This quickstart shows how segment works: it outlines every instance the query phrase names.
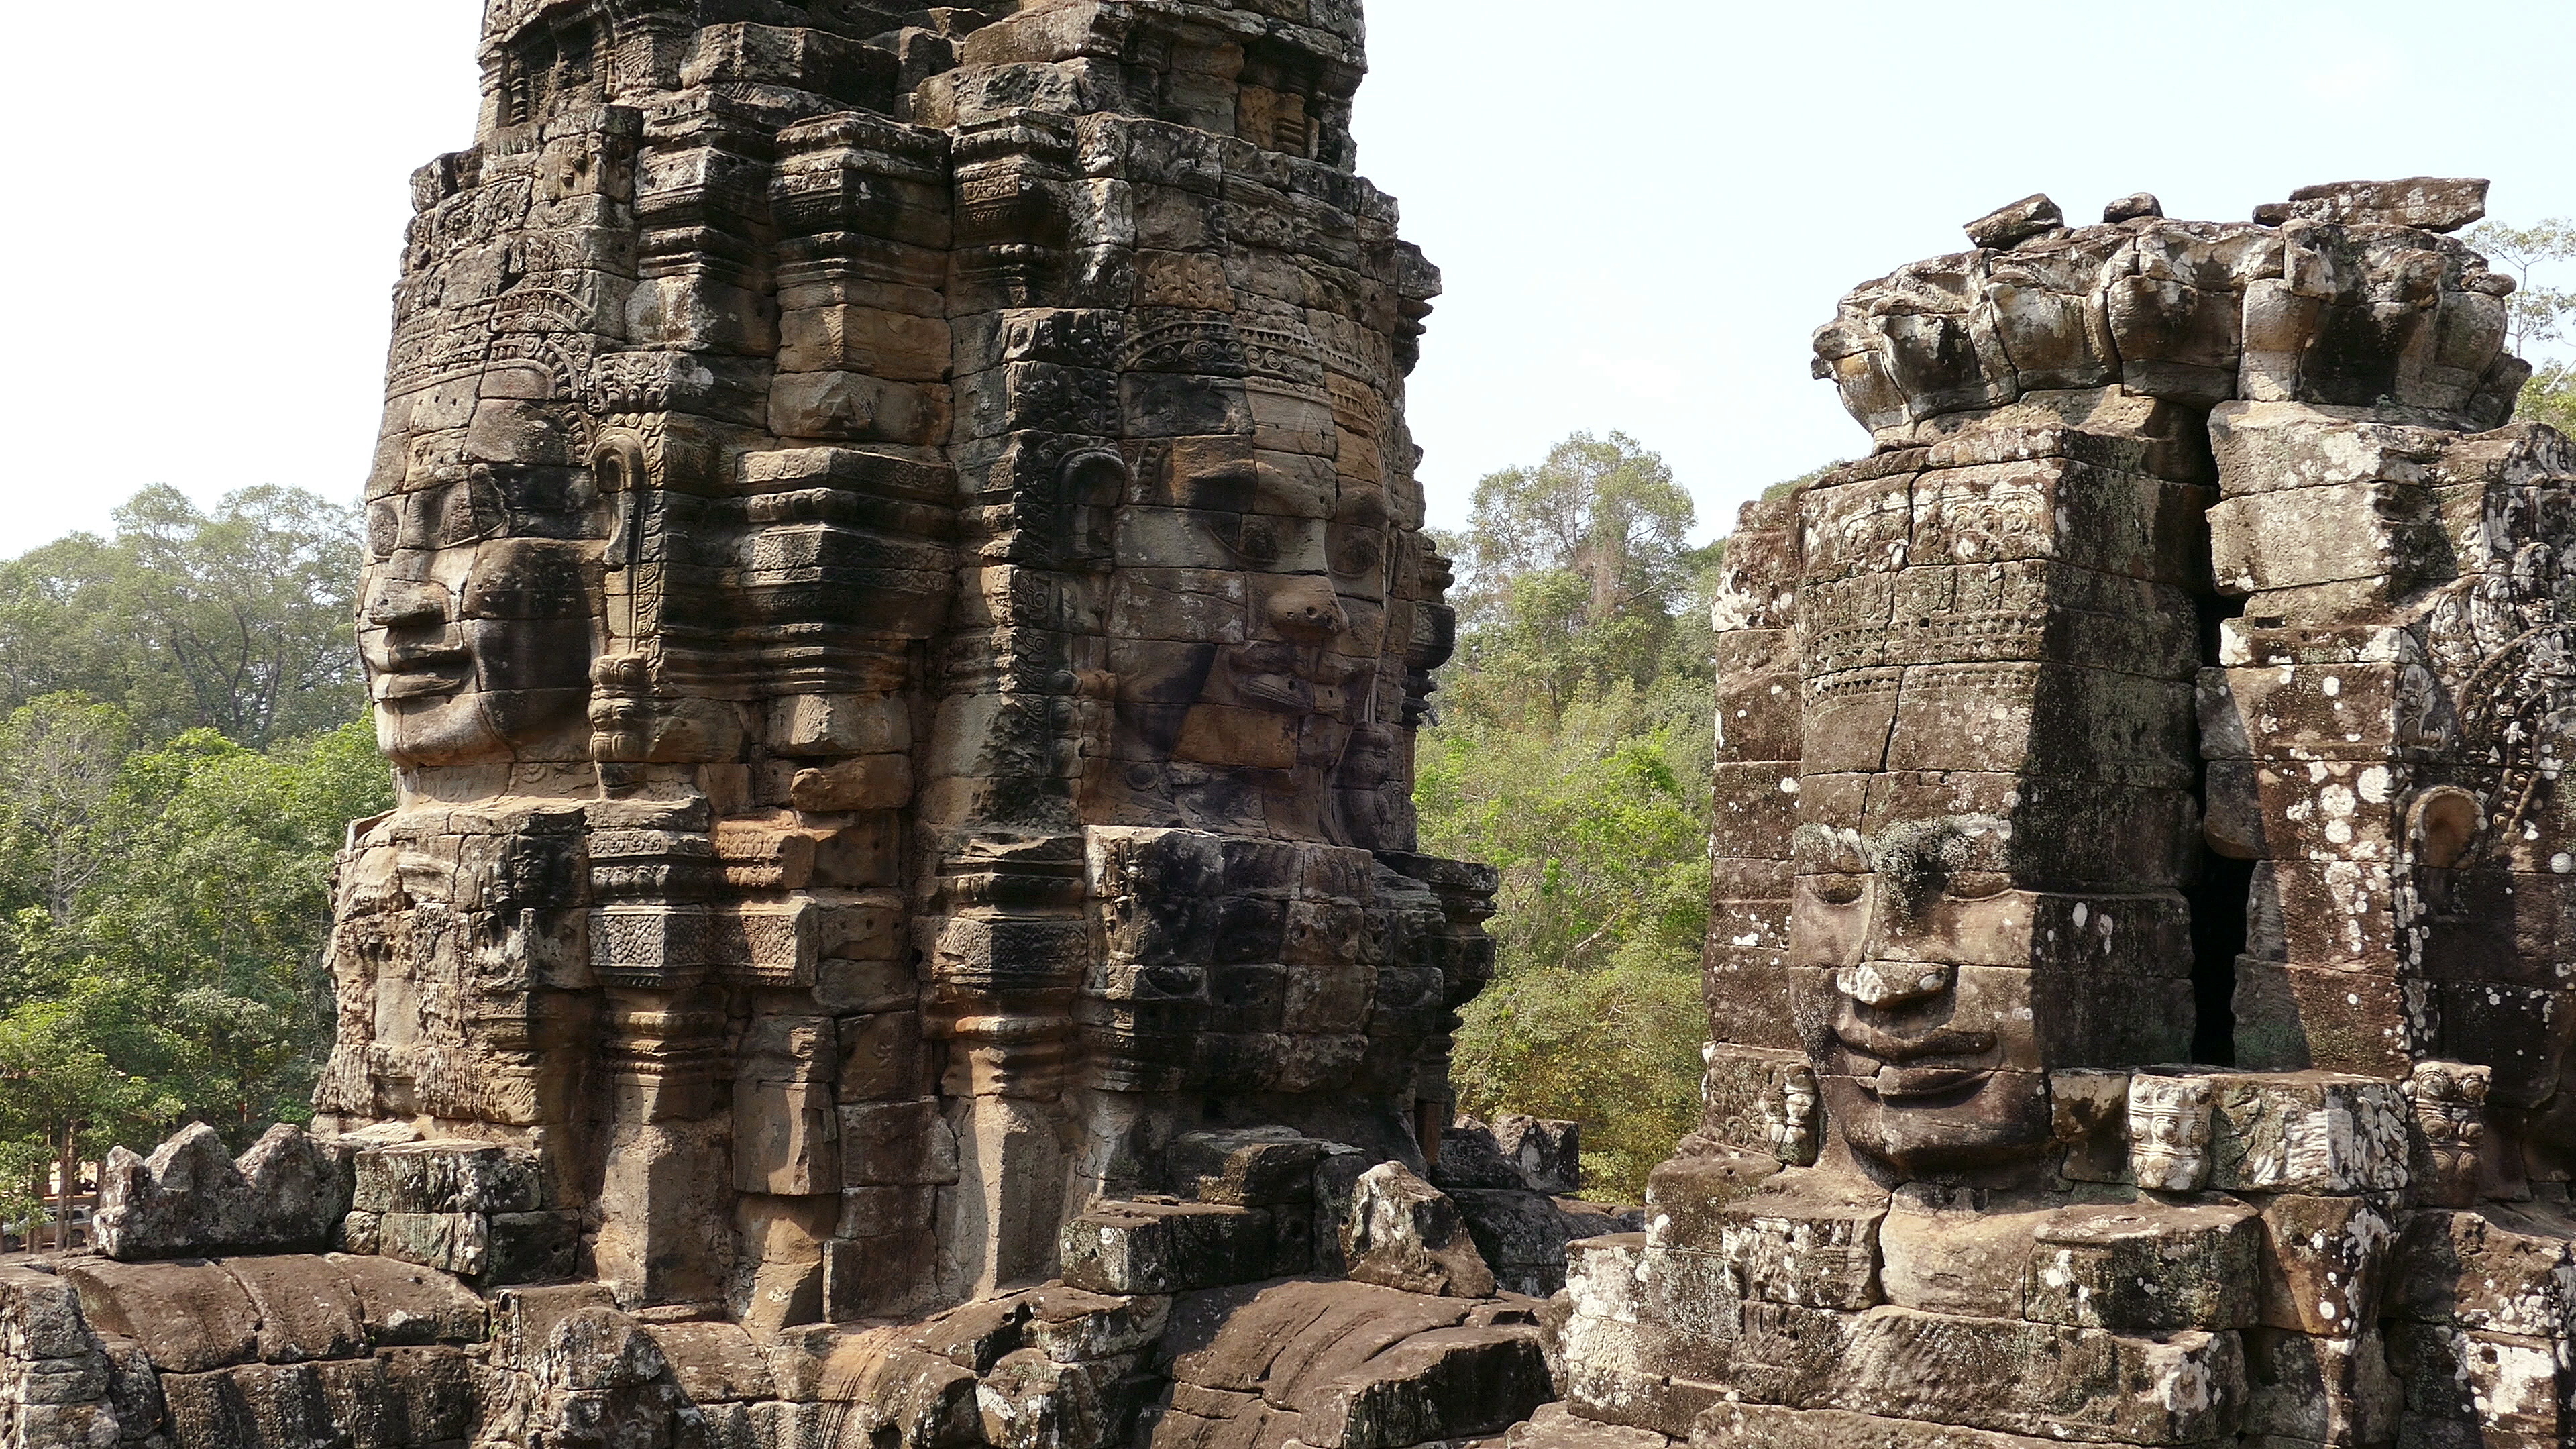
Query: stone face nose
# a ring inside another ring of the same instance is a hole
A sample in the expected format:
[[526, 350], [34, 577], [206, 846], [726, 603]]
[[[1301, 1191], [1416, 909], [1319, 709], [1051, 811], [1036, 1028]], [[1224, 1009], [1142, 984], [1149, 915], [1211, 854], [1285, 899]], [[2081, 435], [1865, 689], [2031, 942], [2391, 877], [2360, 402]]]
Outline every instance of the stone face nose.
[[1266, 608], [1266, 622], [1272, 630], [1291, 635], [1335, 637], [1348, 631], [1349, 622], [1329, 584], [1323, 580], [1302, 578], [1283, 585], [1270, 595]]
[[1935, 995], [1950, 987], [1954, 970], [1949, 964], [1894, 961], [1869, 961], [1837, 972], [1837, 987], [1844, 995], [1869, 1006], [1887, 1006]]
[[425, 626], [444, 624], [449, 616], [451, 597], [443, 587], [425, 581], [406, 579], [382, 579], [368, 591], [363, 617], [366, 624], [381, 627]]

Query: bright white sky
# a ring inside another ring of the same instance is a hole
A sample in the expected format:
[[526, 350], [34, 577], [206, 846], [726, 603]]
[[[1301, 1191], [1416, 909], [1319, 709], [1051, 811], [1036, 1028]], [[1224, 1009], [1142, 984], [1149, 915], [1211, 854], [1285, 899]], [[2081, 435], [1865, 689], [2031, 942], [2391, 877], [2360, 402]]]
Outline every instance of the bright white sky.
[[[2235, 220], [2303, 183], [2423, 174], [2492, 176], [2500, 219], [2576, 214], [2576, 169], [2567, 165], [2564, 60], [2576, 20], [2564, 0], [2500, 0], [2439, 19], [2412, 0], [2172, 0], [2160, 5], [1963, 5], [1936, 0], [1748, 4], [1735, 0], [1371, 0], [1373, 72], [1360, 117], [1363, 171], [1403, 200], [1408, 230], [1448, 275], [1411, 397], [1436, 522], [1459, 522], [1477, 476], [1541, 455], [1568, 431], [1621, 429], [1664, 454], [1700, 501], [1703, 535], [1724, 531], [1738, 503], [1769, 483], [1863, 448], [1864, 437], [1807, 371], [1808, 335], [1852, 284], [1961, 244], [1960, 222], [2038, 189], [2085, 221], [2108, 199], [2147, 188], [2176, 216]], [[90, 527], [139, 486], [168, 481], [203, 499], [265, 481], [353, 497], [368, 464], [410, 170], [472, 139], [478, 0], [268, 0], [249, 8], [183, 0], [122, 0], [111, 36], [90, 4], [20, 5], [10, 23], [21, 65], [1, 100], [0, 188], [18, 221], [0, 229], [0, 272], [15, 288], [13, 341], [0, 351], [0, 420], [14, 443], [0, 469], [0, 557]]]

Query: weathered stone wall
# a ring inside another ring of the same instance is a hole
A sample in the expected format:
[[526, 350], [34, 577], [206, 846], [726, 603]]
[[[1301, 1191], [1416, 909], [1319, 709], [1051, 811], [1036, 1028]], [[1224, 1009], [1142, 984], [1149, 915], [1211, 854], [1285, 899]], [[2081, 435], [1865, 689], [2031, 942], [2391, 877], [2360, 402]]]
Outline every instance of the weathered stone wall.
[[1817, 339], [1818, 364], [1877, 448], [1791, 498], [1747, 507], [1717, 610], [1720, 719], [1706, 1123], [1655, 1176], [1648, 1232], [1577, 1243], [1554, 1340], [1574, 1413], [1720, 1449], [1738, 1446], [2340, 1445], [2568, 1443], [2570, 1322], [2537, 1284], [2570, 1249], [2560, 929], [2567, 865], [2555, 786], [2576, 680], [2566, 655], [2576, 453], [2549, 428], [2503, 424], [2529, 368], [2503, 352], [2506, 280], [2448, 234], [2480, 216], [2484, 183], [2425, 180], [2312, 188], [2242, 226], [2170, 222], [2142, 195], [2075, 230], [2037, 196], [1970, 225], [1974, 251], [1914, 265], [1853, 292]]

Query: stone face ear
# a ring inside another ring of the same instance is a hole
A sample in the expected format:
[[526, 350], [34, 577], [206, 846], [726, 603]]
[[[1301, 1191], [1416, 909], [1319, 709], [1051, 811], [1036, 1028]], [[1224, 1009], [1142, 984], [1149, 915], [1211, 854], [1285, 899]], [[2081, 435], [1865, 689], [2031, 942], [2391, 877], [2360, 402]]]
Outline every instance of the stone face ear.
[[2473, 793], [2453, 787], [2438, 787], [2419, 795], [2411, 808], [2411, 833], [2419, 867], [2436, 870], [2454, 870], [2466, 860], [2483, 824], [2484, 808]]

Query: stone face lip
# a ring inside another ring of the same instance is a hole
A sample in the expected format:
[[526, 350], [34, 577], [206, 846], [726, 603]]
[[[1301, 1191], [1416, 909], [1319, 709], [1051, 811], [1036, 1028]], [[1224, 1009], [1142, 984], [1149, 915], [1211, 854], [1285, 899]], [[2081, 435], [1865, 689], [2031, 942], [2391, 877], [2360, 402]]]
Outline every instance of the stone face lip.
[[2387, 181], [2349, 181], [2302, 187], [2293, 191], [2289, 202], [2268, 204], [2257, 209], [2254, 220], [2265, 225], [2280, 225], [2293, 220], [2409, 226], [2440, 234], [2457, 231], [2485, 218], [2489, 183], [2486, 179], [2418, 177]]
[[2044, 194], [2034, 194], [1967, 223], [1964, 229], [1971, 242], [1982, 249], [2007, 250], [2020, 243], [2061, 227], [2064, 222], [2063, 212], [2053, 200]]
[[209, 1125], [193, 1124], [168, 1140], [147, 1159], [122, 1148], [112, 1149], [103, 1171], [94, 1230], [99, 1252], [120, 1261], [317, 1248], [329, 1245], [350, 1207], [352, 1192], [351, 1154], [343, 1145], [322, 1143], [291, 1124], [277, 1124], [237, 1160], [224, 1151], [219, 1135]]
[[1437, 1296], [1484, 1297], [1495, 1291], [1496, 1278], [1477, 1247], [1456, 1204], [1400, 1163], [1388, 1162], [1361, 1175], [1342, 1234], [1349, 1278], [1361, 1282]]

